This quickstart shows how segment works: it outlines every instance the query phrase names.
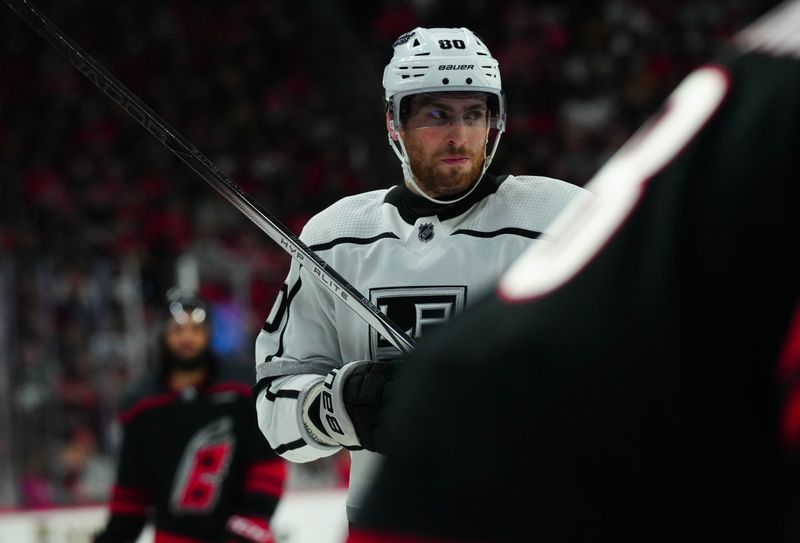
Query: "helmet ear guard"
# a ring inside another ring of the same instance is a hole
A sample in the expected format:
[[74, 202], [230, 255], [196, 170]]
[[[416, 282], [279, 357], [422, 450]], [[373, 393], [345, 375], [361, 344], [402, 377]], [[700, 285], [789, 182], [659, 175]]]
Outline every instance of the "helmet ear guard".
[[386, 125], [388, 134], [391, 141], [398, 141], [399, 136], [398, 135], [394, 119], [393, 120], [392, 108], [387, 106], [386, 117]]

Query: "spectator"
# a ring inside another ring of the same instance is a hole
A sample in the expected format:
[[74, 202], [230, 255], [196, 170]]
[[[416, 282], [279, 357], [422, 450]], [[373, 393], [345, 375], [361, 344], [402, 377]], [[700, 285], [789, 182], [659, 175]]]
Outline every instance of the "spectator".
[[108, 456], [101, 453], [98, 448], [95, 432], [85, 426], [77, 426], [62, 448], [60, 460], [60, 477], [62, 481], [61, 485], [68, 494], [64, 503], [79, 504], [99, 504], [107, 501], [110, 496], [111, 489], [114, 479], [114, 469], [113, 462]]

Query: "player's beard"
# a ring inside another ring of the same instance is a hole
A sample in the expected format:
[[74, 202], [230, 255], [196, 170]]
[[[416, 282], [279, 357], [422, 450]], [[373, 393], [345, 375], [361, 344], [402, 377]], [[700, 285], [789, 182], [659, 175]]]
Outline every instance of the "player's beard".
[[210, 369], [214, 363], [214, 359], [209, 345], [194, 356], [188, 357], [178, 356], [162, 342], [161, 351], [161, 359], [162, 371], [168, 372], [174, 369], [183, 370], [194, 370], [202, 368]]
[[[439, 198], [456, 197], [470, 188], [478, 179], [482, 171], [484, 158], [477, 153], [469, 150], [465, 147], [450, 147], [445, 150], [431, 155], [427, 155], [424, 146], [412, 140], [406, 143], [406, 151], [416, 183], [428, 196]], [[441, 158], [452, 155], [465, 156], [470, 159], [467, 168], [456, 166], [449, 166], [441, 161]]]

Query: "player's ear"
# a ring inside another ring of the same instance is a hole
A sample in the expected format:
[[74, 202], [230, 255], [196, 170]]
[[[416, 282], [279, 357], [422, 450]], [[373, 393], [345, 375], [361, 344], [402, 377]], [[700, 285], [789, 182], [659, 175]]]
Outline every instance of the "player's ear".
[[398, 136], [394, 121], [393, 121], [391, 113], [387, 111], [386, 114], [386, 127], [388, 132], [390, 136], [393, 141], [398, 141]]

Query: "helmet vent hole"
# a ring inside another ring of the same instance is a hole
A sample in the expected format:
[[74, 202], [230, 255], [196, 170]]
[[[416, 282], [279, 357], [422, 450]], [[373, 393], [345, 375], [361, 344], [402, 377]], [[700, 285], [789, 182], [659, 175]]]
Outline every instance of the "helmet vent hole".
[[447, 78], [443, 78], [442, 81], [442, 83], [446, 85], [449, 84], [449, 79]]
[[467, 84], [472, 84], [472, 78], [467, 78], [466, 81]]
[[412, 45], [414, 47], [418, 47], [420, 44], [419, 40], [417, 39], [415, 39]]

